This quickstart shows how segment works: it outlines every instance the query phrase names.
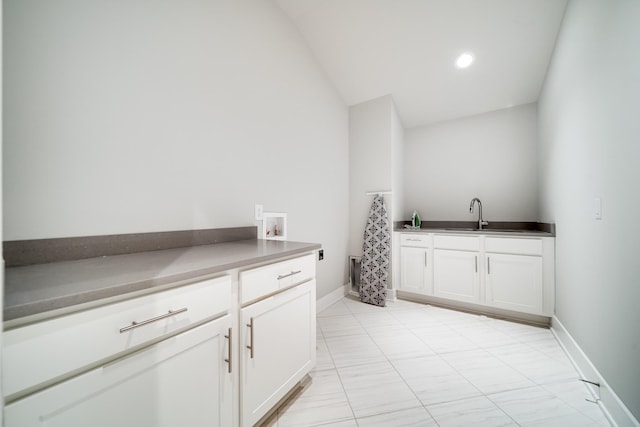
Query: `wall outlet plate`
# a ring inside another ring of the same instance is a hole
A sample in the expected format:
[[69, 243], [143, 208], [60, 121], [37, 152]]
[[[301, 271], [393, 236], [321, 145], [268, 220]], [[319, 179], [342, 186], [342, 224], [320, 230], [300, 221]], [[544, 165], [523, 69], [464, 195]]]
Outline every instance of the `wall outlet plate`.
[[594, 219], [597, 220], [602, 220], [602, 201], [600, 197], [595, 197], [594, 200]]
[[257, 221], [261, 221], [263, 218], [263, 211], [264, 213], [263, 205], [261, 204], [255, 204], [255, 220]]

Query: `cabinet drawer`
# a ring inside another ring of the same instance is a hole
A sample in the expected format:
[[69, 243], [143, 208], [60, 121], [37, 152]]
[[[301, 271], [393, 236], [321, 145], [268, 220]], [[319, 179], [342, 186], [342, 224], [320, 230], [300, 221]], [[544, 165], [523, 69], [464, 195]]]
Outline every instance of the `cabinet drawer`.
[[542, 239], [510, 238], [497, 238], [487, 237], [485, 241], [485, 251], [487, 252], [532, 255], [542, 255]]
[[423, 247], [429, 247], [429, 235], [425, 234], [400, 234], [400, 243], [402, 246]]
[[284, 288], [309, 280], [315, 277], [315, 256], [311, 254], [310, 255], [279, 262], [241, 272], [239, 276], [241, 303], [244, 304], [255, 300]]
[[478, 237], [468, 236], [440, 235], [434, 235], [434, 248], [445, 249], [459, 250], [472, 251], [480, 251], [480, 241]]
[[[231, 278], [224, 276], [84, 311], [7, 331], [3, 335], [3, 391], [5, 396], [11, 396], [22, 391], [29, 392], [82, 370], [89, 366], [96, 366], [118, 355], [128, 352], [182, 329], [187, 328], [206, 319], [229, 311], [231, 304]], [[136, 321], [138, 326], [121, 332], [122, 328], [130, 326]], [[145, 320], [159, 318], [154, 321], [142, 324]]]

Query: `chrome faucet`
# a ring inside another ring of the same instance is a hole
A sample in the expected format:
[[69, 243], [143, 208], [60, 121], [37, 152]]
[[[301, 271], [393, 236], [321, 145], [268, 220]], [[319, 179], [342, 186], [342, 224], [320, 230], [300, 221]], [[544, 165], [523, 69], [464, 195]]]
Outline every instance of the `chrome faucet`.
[[474, 209], [474, 205], [476, 201], [480, 209], [479, 210], [478, 225], [478, 229], [482, 230], [484, 226], [489, 225], [487, 221], [483, 220], [482, 215], [482, 204], [480, 200], [476, 197], [471, 200], [469, 210], [470, 213], [473, 213]]

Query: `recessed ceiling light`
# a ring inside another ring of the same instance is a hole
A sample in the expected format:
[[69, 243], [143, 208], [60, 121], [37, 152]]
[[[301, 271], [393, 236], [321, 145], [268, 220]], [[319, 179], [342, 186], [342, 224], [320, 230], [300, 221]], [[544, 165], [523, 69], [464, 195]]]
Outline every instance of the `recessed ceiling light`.
[[456, 66], [459, 68], [466, 68], [470, 66], [473, 62], [474, 58], [473, 54], [469, 52], [464, 52], [466, 53], [462, 53], [457, 59], [456, 62]]

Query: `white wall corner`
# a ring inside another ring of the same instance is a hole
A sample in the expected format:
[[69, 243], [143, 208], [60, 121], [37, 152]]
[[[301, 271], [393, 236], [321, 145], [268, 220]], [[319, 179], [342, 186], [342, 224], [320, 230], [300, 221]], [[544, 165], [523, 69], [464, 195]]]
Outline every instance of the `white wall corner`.
[[[329, 294], [317, 300], [317, 313], [327, 308], [344, 297], [350, 295], [354, 297], [359, 298], [358, 293], [350, 290], [350, 283], [346, 283], [342, 288], [337, 289]], [[387, 292], [386, 301], [391, 302], [397, 302], [397, 294], [396, 289], [391, 288], [387, 288]]]
[[390, 288], [388, 288], [387, 291], [386, 297], [386, 301], [391, 302], [396, 302], [397, 300], [397, 296], [396, 289]]
[[316, 314], [324, 310], [344, 297], [348, 292], [349, 287], [349, 283], [348, 283], [338, 288], [321, 298], [316, 300]]
[[610, 423], [614, 426], [625, 427], [640, 427], [640, 423], [633, 415], [626, 406], [619, 398], [587, 356], [556, 316], [553, 316], [551, 330], [565, 352], [577, 370], [581, 378], [600, 383], [598, 396], [595, 388], [589, 387], [595, 399]]

